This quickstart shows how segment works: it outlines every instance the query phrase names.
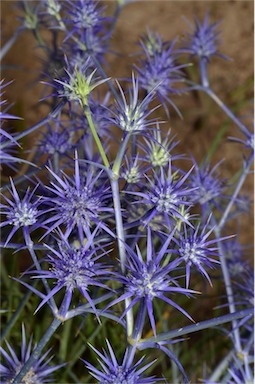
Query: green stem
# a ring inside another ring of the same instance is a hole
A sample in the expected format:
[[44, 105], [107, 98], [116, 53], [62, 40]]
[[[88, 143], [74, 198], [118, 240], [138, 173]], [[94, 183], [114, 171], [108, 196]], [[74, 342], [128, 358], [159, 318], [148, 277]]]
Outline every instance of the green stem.
[[117, 177], [119, 177], [119, 172], [123, 158], [124, 157], [127, 146], [130, 136], [130, 134], [127, 134], [124, 139], [123, 139], [119, 150], [113, 165], [112, 170], [113, 174]]
[[100, 139], [98, 135], [94, 124], [92, 118], [90, 110], [88, 106], [85, 106], [84, 109], [85, 115], [87, 119], [90, 129], [96, 144], [102, 159], [104, 164], [107, 169], [110, 169], [110, 164], [108, 160], [103, 147]]

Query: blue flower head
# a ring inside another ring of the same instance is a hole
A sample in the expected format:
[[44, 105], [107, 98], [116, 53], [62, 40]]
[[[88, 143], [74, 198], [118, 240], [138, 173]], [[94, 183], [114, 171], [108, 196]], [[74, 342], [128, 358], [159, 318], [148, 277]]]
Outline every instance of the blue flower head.
[[242, 247], [237, 238], [232, 239], [232, 240], [225, 243], [223, 248], [224, 250], [224, 254], [228, 265], [229, 271], [231, 278], [235, 281], [242, 279], [245, 276], [249, 277], [248, 276], [250, 271], [250, 267], [248, 262], [244, 257], [244, 247]]
[[212, 169], [210, 165], [205, 160], [200, 167], [193, 159], [194, 167], [194, 173], [191, 174], [189, 179], [191, 187], [196, 188], [192, 194], [191, 199], [194, 204], [198, 203], [202, 205], [202, 206], [210, 202], [216, 205], [216, 199], [224, 197], [223, 193], [224, 183], [218, 176], [217, 169], [222, 162], [217, 163]]
[[124, 293], [119, 297], [111, 302], [105, 309], [126, 299], [131, 299], [129, 305], [121, 316], [121, 320], [125, 315], [136, 303], [140, 303], [142, 307], [146, 307], [154, 335], [156, 335], [156, 324], [153, 312], [153, 300], [157, 298], [162, 300], [181, 311], [186, 316], [192, 320], [188, 313], [171, 299], [167, 296], [173, 294], [184, 294], [189, 296], [195, 292], [189, 289], [183, 288], [178, 284], [178, 278], [171, 276], [173, 272], [178, 270], [178, 267], [182, 260], [176, 259], [164, 265], [163, 261], [168, 250], [169, 244], [173, 236], [174, 230], [165, 242], [157, 254], [156, 253], [153, 245], [150, 228], [148, 228], [147, 235], [147, 240], [146, 261], [137, 245], [135, 252], [130, 247], [126, 246], [127, 252], [127, 256], [126, 271], [125, 275], [119, 275], [118, 279], [122, 284], [124, 288]]
[[26, 232], [27, 231], [31, 232], [39, 226], [38, 218], [42, 213], [38, 208], [41, 203], [41, 199], [34, 196], [37, 186], [31, 193], [29, 187], [27, 190], [23, 198], [20, 198], [13, 182], [11, 178], [10, 180], [12, 189], [8, 189], [11, 195], [13, 200], [9, 199], [9, 198], [2, 194], [1, 195], [6, 201], [9, 205], [0, 203], [1, 214], [5, 215], [6, 219], [0, 223], [0, 228], [10, 224], [13, 227], [8, 236], [5, 242], [6, 246], [15, 233], [21, 228]]
[[116, 358], [113, 350], [107, 339], [106, 341], [109, 352], [109, 354], [104, 350], [103, 354], [91, 345], [90, 345], [93, 350], [97, 353], [101, 360], [98, 359], [99, 363], [101, 366], [101, 370], [95, 368], [92, 364], [87, 361], [83, 360], [89, 370], [90, 374], [97, 380], [99, 384], [152, 384], [159, 381], [153, 377], [145, 377], [143, 373], [154, 363], [154, 361], [142, 366], [142, 364], [144, 357], [135, 363], [133, 363], [135, 348], [132, 349], [131, 354], [127, 348], [124, 355], [123, 360], [121, 364], [119, 364]]
[[192, 56], [196, 56], [201, 59], [206, 59], [204, 60], [209, 61], [212, 56], [216, 55], [221, 57], [227, 60], [227, 57], [218, 51], [219, 39], [219, 33], [217, 30], [219, 23], [209, 24], [209, 17], [207, 13], [202, 23], [195, 17], [195, 26], [188, 22], [190, 27], [192, 31], [191, 33], [187, 33], [187, 41], [182, 50], [184, 52], [188, 53]]
[[[24, 365], [29, 359], [31, 355], [32, 349], [32, 335], [27, 345], [26, 338], [25, 328], [22, 323], [22, 339], [20, 356], [16, 354], [15, 350], [12, 347], [6, 340], [6, 342], [9, 352], [8, 354], [1, 346], [0, 349], [0, 354], [2, 355], [0, 367], [0, 373], [1, 383], [12, 383], [13, 380], [20, 371]], [[48, 356], [50, 349], [41, 356], [37, 357], [29, 370], [23, 378], [21, 383], [38, 384], [48, 383], [53, 381], [52, 373], [63, 366], [64, 364], [52, 366], [48, 365], [53, 358]]]
[[162, 138], [161, 131], [157, 123], [157, 129], [153, 132], [153, 136], [150, 138], [144, 138], [145, 145], [141, 145], [146, 155], [145, 160], [149, 162], [152, 168], [159, 167], [164, 167], [168, 165], [170, 159], [174, 160], [184, 157], [181, 155], [176, 155], [172, 153], [173, 149], [177, 146], [179, 142], [174, 141], [174, 136], [170, 139], [171, 130], [169, 130], [165, 138]]
[[148, 225], [150, 222], [156, 215], [161, 214], [164, 216], [166, 224], [171, 228], [171, 224], [179, 220], [188, 224], [189, 224], [187, 209], [192, 206], [192, 202], [189, 200], [191, 195], [196, 188], [189, 188], [185, 186], [185, 182], [192, 170], [192, 168], [185, 176], [181, 177], [175, 173], [174, 175], [172, 172], [171, 162], [169, 162], [169, 166], [167, 172], [161, 167], [159, 176], [155, 171], [153, 180], [146, 176], [147, 182], [144, 186], [144, 191], [142, 192], [137, 191], [133, 192], [125, 192], [142, 198], [133, 203], [138, 204], [144, 204], [147, 211], [142, 219], [143, 225]]
[[227, 238], [215, 239], [208, 240], [214, 228], [208, 230], [208, 226], [210, 218], [209, 216], [208, 222], [203, 227], [200, 231], [200, 224], [195, 228], [188, 228], [184, 223], [184, 230], [178, 234], [178, 238], [173, 238], [178, 247], [176, 251], [185, 263], [186, 267], [186, 287], [190, 286], [189, 285], [191, 270], [196, 270], [204, 276], [209, 282], [212, 286], [211, 280], [206, 270], [208, 268], [212, 269], [214, 264], [219, 264], [219, 260], [212, 258], [218, 256], [218, 247], [213, 245], [219, 241], [226, 239]]
[[94, 225], [98, 225], [112, 235], [112, 233], [106, 226], [101, 218], [102, 214], [111, 213], [113, 209], [106, 204], [111, 195], [108, 186], [106, 186], [104, 181], [99, 182], [102, 172], [95, 175], [93, 169], [89, 168], [86, 175], [82, 178], [77, 156], [75, 162], [75, 174], [73, 178], [63, 173], [62, 178], [50, 169], [48, 169], [50, 173], [56, 181], [51, 183], [51, 187], [47, 187], [51, 194], [49, 197], [44, 197], [44, 202], [51, 207], [47, 210], [52, 213], [50, 218], [45, 220], [43, 224], [52, 224], [48, 232], [59, 226], [64, 225], [67, 237], [73, 230], [77, 229], [82, 239], [84, 235], [90, 236], [90, 227]]
[[53, 127], [49, 122], [47, 125], [47, 132], [43, 132], [43, 137], [39, 143], [39, 147], [43, 154], [47, 153], [47, 154], [51, 156], [57, 153], [60, 154], [67, 155], [68, 157], [68, 152], [73, 149], [73, 145], [72, 140], [74, 133], [71, 128], [67, 130], [67, 127], [61, 123], [59, 119], [55, 119], [57, 120], [52, 122], [54, 123]]
[[178, 64], [177, 65], [178, 51], [174, 49], [175, 42], [170, 42], [164, 43], [159, 35], [149, 32], [141, 42], [141, 45], [145, 54], [145, 58], [140, 60], [140, 65], [135, 67], [138, 73], [139, 85], [149, 93], [155, 93], [167, 112], [166, 102], [170, 103], [179, 114], [178, 109], [168, 96], [171, 94], [176, 94], [180, 93], [180, 89], [178, 90], [175, 85], [178, 82], [183, 81], [183, 75], [180, 69], [187, 66], [187, 64], [182, 65]]
[[99, 8], [99, 2], [94, 0], [76, 0], [75, 2], [68, 0], [65, 2], [66, 12], [66, 18], [67, 24], [73, 28], [72, 33], [86, 30], [91, 29], [98, 29], [102, 28], [102, 24], [108, 19], [102, 15], [104, 7]]
[[129, 89], [129, 102], [127, 101], [124, 93], [118, 82], [117, 82], [121, 95], [121, 99], [116, 100], [116, 107], [113, 113], [114, 117], [109, 120], [120, 128], [125, 132], [134, 134], [143, 133], [153, 124], [155, 119], [149, 120], [148, 117], [156, 108], [149, 109], [149, 105], [153, 98], [153, 94], [149, 93], [141, 102], [139, 99], [139, 87], [138, 80], [135, 79], [134, 74], [132, 74], [132, 90]]
[[[37, 309], [37, 311], [47, 302], [62, 289], [65, 289], [64, 307], [60, 316], [65, 316], [68, 310], [75, 290], [79, 290], [91, 306], [97, 316], [97, 311], [89, 292], [90, 288], [94, 286], [109, 289], [102, 281], [109, 279], [110, 274], [109, 267], [99, 260], [107, 253], [99, 247], [94, 247], [94, 239], [98, 230], [98, 226], [91, 235], [87, 239], [87, 241], [80, 239], [71, 245], [66, 236], [59, 231], [60, 237], [56, 247], [46, 246], [49, 252], [45, 260], [49, 265], [48, 270], [33, 271], [28, 273], [36, 273], [35, 278], [42, 278], [54, 280], [54, 286], [44, 298]], [[97, 253], [101, 250], [101, 254]]]

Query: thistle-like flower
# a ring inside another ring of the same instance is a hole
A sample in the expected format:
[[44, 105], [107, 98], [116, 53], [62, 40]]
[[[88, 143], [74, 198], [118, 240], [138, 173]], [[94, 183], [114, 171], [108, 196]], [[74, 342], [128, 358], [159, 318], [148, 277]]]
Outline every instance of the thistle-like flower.
[[219, 56], [224, 59], [228, 57], [218, 52], [219, 39], [219, 33], [217, 30], [219, 22], [211, 24], [209, 24], [209, 17], [207, 13], [202, 23], [195, 17], [195, 27], [189, 21], [188, 23], [192, 32], [188, 33], [186, 37], [187, 41], [184, 45], [182, 51], [188, 53], [192, 56], [196, 56], [207, 61], [209, 61], [212, 56], [215, 55]]
[[51, 124], [47, 123], [47, 132], [43, 132], [43, 137], [39, 143], [39, 147], [43, 154], [47, 153], [49, 155], [53, 155], [56, 153], [61, 154], [68, 155], [68, 152], [72, 150], [74, 145], [73, 146], [72, 139], [75, 132], [72, 132], [72, 128], [68, 129], [62, 124], [59, 119], [57, 119], [53, 128]]
[[[30, 358], [31, 354], [36, 347], [36, 344], [32, 351], [32, 336], [31, 336], [27, 345], [26, 338], [25, 328], [22, 323], [22, 338], [20, 358], [16, 353], [14, 348], [6, 341], [7, 348], [8, 346], [9, 353], [5, 351], [1, 346], [0, 348], [0, 352], [2, 356], [1, 360], [0, 369], [0, 373], [1, 383], [12, 383], [17, 374], [19, 373], [24, 365], [28, 360]], [[65, 364], [50, 366], [49, 364], [53, 357], [48, 357], [50, 349], [41, 356], [37, 357], [29, 370], [23, 378], [20, 384], [41, 384], [45, 383], [54, 382], [52, 375], [53, 372], [60, 368]], [[46, 357], [48, 359], [45, 361]]]
[[109, 18], [104, 17], [102, 14], [104, 7], [99, 8], [98, 6], [99, 2], [92, 0], [76, 0], [75, 2], [67, 0], [65, 4], [66, 10], [66, 19], [67, 25], [72, 26], [72, 33], [78, 32], [80, 33], [85, 30], [92, 29], [101, 29], [103, 23]]
[[203, 207], [205, 207], [207, 203], [213, 203], [217, 208], [217, 198], [221, 198], [226, 197], [223, 195], [224, 181], [220, 179], [218, 175], [217, 170], [221, 162], [217, 163], [212, 169], [210, 166], [205, 160], [199, 168], [199, 166], [194, 159], [193, 161], [194, 167], [194, 173], [191, 173], [189, 180], [189, 185], [195, 189], [191, 196], [191, 201], [195, 204], [199, 203]]
[[183, 75], [180, 69], [187, 66], [187, 64], [178, 65], [176, 62], [178, 56], [178, 52], [174, 48], [175, 42], [164, 43], [159, 35], [154, 33], [148, 32], [147, 36], [141, 41], [141, 45], [144, 51], [146, 58], [140, 60], [140, 65], [135, 67], [138, 73], [139, 85], [149, 93], [155, 93], [167, 112], [166, 102], [170, 103], [179, 114], [178, 109], [168, 96], [171, 94], [176, 94], [180, 93], [180, 89], [178, 90], [174, 85], [178, 82], [183, 81]]
[[93, 301], [89, 293], [89, 286], [101, 287], [105, 289], [109, 289], [102, 281], [109, 279], [110, 274], [109, 267], [103, 264], [99, 259], [107, 253], [103, 251], [98, 255], [98, 251], [102, 248], [94, 246], [94, 239], [97, 233], [98, 226], [88, 238], [86, 243], [82, 238], [71, 245], [66, 236], [59, 231], [60, 236], [57, 247], [46, 246], [49, 252], [45, 260], [50, 265], [47, 270], [42, 269], [38, 271], [31, 271], [28, 273], [37, 273], [34, 277], [54, 280], [54, 287], [44, 298], [37, 309], [37, 311], [47, 302], [62, 289], [65, 289], [64, 307], [63, 305], [61, 316], [65, 316], [69, 308], [74, 291], [78, 289], [91, 306], [97, 316], [97, 311]]
[[51, 182], [52, 187], [46, 187], [51, 193], [51, 195], [43, 198], [44, 202], [51, 207], [47, 210], [51, 213], [51, 217], [45, 220], [44, 225], [52, 224], [47, 233], [59, 226], [64, 225], [66, 237], [75, 229], [77, 229], [82, 239], [84, 232], [88, 238], [90, 234], [90, 227], [94, 224], [98, 225], [112, 235], [112, 233], [107, 227], [101, 219], [101, 215], [114, 210], [106, 204], [111, 195], [109, 189], [110, 187], [106, 186], [106, 182], [100, 183], [101, 172], [95, 175], [92, 168], [88, 169], [86, 176], [82, 177], [79, 166], [77, 156], [75, 162], [75, 174], [73, 178], [64, 174], [64, 172], [62, 178], [50, 169], [48, 170], [57, 182]]
[[142, 176], [142, 170], [141, 165], [138, 164], [138, 156], [136, 156], [136, 158], [132, 161], [130, 161], [126, 156], [126, 165], [123, 169], [121, 176], [128, 184], [136, 184], [141, 180]]
[[110, 79], [104, 79], [98, 80], [93, 78], [96, 72], [96, 69], [91, 73], [89, 75], [85, 75], [86, 70], [88, 66], [88, 61], [84, 67], [85, 68], [75, 68], [71, 73], [69, 70], [65, 70], [67, 75], [65, 80], [55, 79], [55, 82], [59, 84], [58, 91], [58, 96], [65, 98], [69, 101], [78, 101], [82, 107], [87, 106], [88, 104], [88, 99], [92, 91], [98, 86], [104, 83]]
[[148, 182], [144, 187], [144, 192], [137, 191], [133, 192], [126, 191], [125, 192], [142, 198], [133, 204], [145, 204], [147, 211], [142, 219], [141, 219], [144, 225], [148, 225], [151, 220], [158, 214], [163, 214], [167, 225], [171, 228], [171, 223], [178, 221], [185, 222], [189, 225], [189, 221], [187, 218], [187, 209], [184, 213], [184, 207], [188, 208], [192, 206], [192, 202], [190, 200], [190, 196], [197, 187], [191, 188], [185, 187], [185, 182], [191, 173], [192, 169], [184, 176], [179, 178], [177, 174], [172, 174], [171, 162], [170, 161], [167, 174], [161, 167], [159, 176], [155, 171], [153, 181], [145, 175]]
[[146, 154], [145, 160], [149, 162], [153, 168], [156, 167], [164, 167], [169, 164], [169, 160], [174, 160], [179, 159], [183, 157], [183, 155], [173, 155], [172, 151], [178, 144], [179, 142], [174, 141], [174, 136], [171, 138], [169, 138], [171, 131], [169, 130], [166, 137], [163, 139], [161, 136], [161, 132], [157, 124], [157, 129], [153, 133], [153, 137], [150, 139], [144, 138], [146, 145], [141, 145]]
[[149, 377], [145, 377], [143, 373], [154, 363], [154, 361], [142, 366], [141, 365], [145, 357], [143, 357], [135, 363], [133, 363], [135, 348], [132, 349], [131, 353], [126, 349], [122, 362], [118, 363], [113, 350], [108, 340], [106, 340], [107, 346], [109, 351], [109, 355], [104, 349], [104, 354], [103, 354], [91, 345], [90, 346], [97, 354], [102, 360], [98, 360], [101, 366], [101, 370], [95, 368], [92, 364], [87, 361], [83, 360], [89, 370], [90, 374], [101, 384], [125, 384], [123, 383], [132, 384], [152, 384], [159, 381], [159, 379], [157, 379], [153, 376]]
[[235, 238], [225, 243], [223, 248], [225, 257], [227, 262], [231, 278], [235, 281], [242, 279], [246, 276], [248, 277], [250, 271], [250, 267], [248, 262], [244, 258], [244, 249], [239, 242], [237, 238]]
[[0, 223], [0, 228], [10, 224], [13, 227], [5, 241], [5, 246], [7, 245], [15, 233], [21, 228], [22, 228], [25, 233], [29, 233], [35, 229], [39, 226], [38, 219], [42, 212], [37, 208], [41, 203], [41, 198], [35, 198], [34, 196], [37, 185], [31, 193], [29, 188], [28, 188], [23, 198], [20, 198], [13, 182], [10, 178], [11, 188], [13, 189], [8, 189], [14, 201], [2, 194], [1, 195], [6, 201], [8, 205], [4, 204], [0, 204], [1, 214], [5, 215], [7, 219]]
[[134, 134], [143, 133], [149, 127], [154, 124], [155, 119], [148, 120], [147, 118], [157, 107], [149, 110], [149, 105], [153, 98], [153, 95], [151, 91], [142, 101], [139, 101], [139, 94], [138, 96], [139, 88], [138, 80], [135, 79], [134, 74], [132, 74], [132, 90], [129, 89], [129, 104], [127, 101], [124, 93], [119, 83], [117, 83], [121, 94], [121, 99], [116, 100], [117, 104], [116, 109], [113, 113], [114, 117], [109, 119], [112, 122], [120, 128], [125, 132]]
[[184, 223], [184, 228], [183, 233], [178, 233], [178, 238], [174, 238], [173, 241], [175, 241], [178, 247], [176, 251], [185, 263], [186, 265], [186, 287], [190, 286], [189, 285], [191, 270], [196, 270], [202, 274], [209, 282], [212, 286], [211, 280], [205, 268], [213, 269], [213, 264], [219, 264], [220, 262], [211, 256], [218, 257], [218, 247], [211, 246], [219, 241], [226, 239], [227, 238], [215, 239], [209, 240], [209, 236], [213, 233], [214, 228], [208, 229], [209, 219], [207, 224], [203, 226], [202, 230], [200, 232], [200, 225], [197, 226], [196, 229], [188, 227]]
[[171, 276], [181, 263], [183, 259], [176, 259], [164, 265], [163, 260], [168, 250], [169, 244], [172, 239], [175, 230], [171, 233], [157, 254], [156, 253], [152, 241], [150, 228], [148, 228], [147, 235], [147, 240], [146, 261], [144, 261], [142, 254], [137, 245], [136, 252], [126, 245], [127, 252], [126, 275], [120, 274], [117, 278], [124, 287], [124, 293], [109, 304], [106, 309], [126, 299], [130, 299], [130, 303], [121, 316], [121, 320], [126, 314], [136, 303], [140, 303], [142, 308], [146, 308], [154, 335], [156, 335], [156, 324], [153, 312], [153, 300], [157, 298], [162, 300], [176, 308], [191, 320], [193, 320], [186, 311], [171, 299], [167, 296], [170, 294], [184, 294], [188, 296], [196, 292], [186, 288], [182, 288], [178, 283], [178, 278]]

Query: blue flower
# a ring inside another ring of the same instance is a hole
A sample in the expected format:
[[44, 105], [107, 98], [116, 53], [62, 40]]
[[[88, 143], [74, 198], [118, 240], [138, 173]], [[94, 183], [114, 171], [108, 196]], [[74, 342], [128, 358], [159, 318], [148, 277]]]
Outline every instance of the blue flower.
[[178, 268], [183, 259], [178, 259], [168, 262], [165, 266], [163, 260], [168, 250], [169, 244], [173, 236], [174, 230], [165, 242], [157, 254], [156, 253], [152, 241], [150, 228], [148, 228], [147, 235], [147, 241], [146, 260], [144, 260], [140, 249], [136, 246], [136, 252], [126, 245], [127, 255], [126, 271], [125, 275], [119, 274], [116, 278], [121, 283], [124, 288], [124, 293], [109, 304], [106, 309], [124, 300], [132, 298], [129, 305], [122, 314], [120, 319], [122, 319], [126, 314], [136, 303], [140, 303], [142, 307], [146, 307], [154, 335], [156, 335], [156, 325], [153, 310], [153, 300], [157, 298], [162, 300], [176, 308], [191, 320], [193, 320], [185, 310], [168, 297], [169, 294], [184, 294], [190, 297], [195, 291], [181, 287], [178, 283], [178, 277], [170, 276], [179, 269]]
[[72, 127], [69, 129], [62, 124], [58, 118], [54, 121], [54, 127], [49, 123], [45, 126], [47, 126], [47, 132], [43, 132], [43, 137], [39, 143], [39, 147], [43, 154], [47, 153], [48, 155], [61, 154], [68, 156], [68, 152], [73, 149], [72, 136], [74, 135], [74, 131], [72, 131]]
[[200, 232], [200, 225], [197, 226], [196, 229], [188, 227], [184, 223], [184, 228], [183, 232], [179, 232], [178, 237], [175, 237], [173, 240], [178, 246], [176, 253], [182, 258], [186, 265], [186, 287], [188, 287], [190, 279], [190, 274], [192, 270], [196, 270], [202, 274], [209, 282], [212, 286], [211, 280], [205, 268], [213, 269], [213, 263], [219, 264], [219, 261], [210, 256], [218, 256], [218, 247], [211, 246], [221, 240], [226, 239], [226, 238], [208, 240], [209, 236], [210, 236], [214, 229], [213, 227], [208, 231], [208, 227], [210, 216], [207, 223]]
[[246, 276], [248, 277], [250, 271], [250, 267], [248, 261], [244, 259], [244, 255], [243, 254], [244, 249], [239, 242], [237, 238], [232, 239], [232, 240], [225, 243], [223, 248], [225, 257], [227, 262], [231, 278], [235, 281], [238, 279], [239, 280]]
[[127, 348], [122, 361], [120, 365], [116, 358], [113, 350], [108, 340], [106, 340], [107, 346], [109, 351], [109, 355], [104, 349], [104, 355], [91, 345], [90, 346], [97, 354], [102, 360], [98, 360], [101, 366], [101, 370], [95, 368], [92, 364], [87, 361], [83, 360], [89, 370], [90, 374], [97, 380], [99, 384], [152, 384], [159, 381], [159, 379], [155, 379], [154, 376], [149, 377], [145, 377], [143, 373], [148, 368], [154, 363], [154, 361], [142, 366], [141, 365], [145, 357], [143, 357], [135, 363], [133, 363], [135, 348], [132, 348], [131, 354]]
[[177, 146], [179, 142], [174, 141], [175, 136], [169, 139], [170, 133], [171, 135], [171, 130], [169, 130], [164, 140], [161, 136], [161, 132], [157, 124], [157, 130], [153, 131], [153, 135], [150, 139], [146, 138], [144, 140], [146, 145], [139, 144], [146, 153], [145, 160], [151, 164], [152, 168], [157, 167], [164, 167], [168, 165], [170, 159], [173, 160], [179, 159], [183, 157], [183, 155], [176, 155], [172, 153], [173, 149]]
[[137, 155], [136, 158], [133, 160], [129, 160], [128, 157], [125, 158], [126, 162], [126, 166], [122, 168], [121, 177], [129, 184], [134, 184], [136, 185], [141, 179], [143, 174], [142, 172], [142, 168], [140, 164], [138, 164], [138, 161], [139, 159]]
[[39, 226], [38, 217], [44, 213], [37, 208], [41, 203], [41, 198], [35, 198], [34, 196], [37, 185], [31, 193], [29, 188], [28, 188], [23, 198], [20, 198], [13, 182], [11, 178], [10, 180], [12, 189], [8, 189], [14, 201], [10, 200], [9, 198], [2, 194], [1, 195], [6, 201], [8, 205], [0, 203], [1, 213], [6, 216], [6, 220], [0, 223], [0, 228], [10, 224], [13, 227], [8, 236], [5, 242], [5, 246], [6, 246], [15, 233], [21, 228], [25, 231], [31, 232]]
[[[9, 354], [0, 346], [0, 352], [2, 356], [0, 367], [0, 373], [1, 383], [12, 383], [13, 380], [20, 371], [31, 355], [32, 349], [32, 335], [27, 345], [26, 340], [25, 326], [22, 323], [22, 335], [21, 352], [19, 358], [15, 351], [10, 344], [6, 340], [6, 344], [9, 350]], [[60, 368], [65, 364], [50, 366], [49, 364], [53, 357], [48, 357], [50, 349], [41, 356], [38, 356], [35, 360], [31, 367], [24, 377], [21, 383], [38, 384], [48, 383], [54, 381], [52, 375], [53, 372]], [[47, 358], [46, 362], [44, 360]]]
[[174, 49], [175, 41], [171, 42], [163, 43], [162, 39], [159, 35], [148, 32], [148, 34], [141, 43], [141, 45], [144, 51], [146, 58], [140, 60], [140, 65], [135, 67], [138, 73], [139, 85], [149, 93], [151, 92], [156, 94], [168, 114], [166, 102], [170, 103], [179, 114], [178, 109], [168, 96], [171, 94], [176, 94], [180, 93], [180, 88], [179, 90], [174, 86], [178, 82], [183, 81], [183, 74], [180, 69], [187, 66], [187, 64], [177, 64], [178, 51]]
[[[39, 271], [30, 271], [29, 274], [34, 273], [36, 278], [52, 279], [54, 282], [54, 286], [44, 298], [37, 309], [37, 311], [47, 302], [62, 289], [65, 289], [64, 310], [62, 306], [62, 311], [61, 316], [65, 317], [70, 305], [74, 291], [78, 289], [91, 306], [97, 316], [97, 311], [89, 292], [89, 288], [94, 286], [109, 289], [102, 281], [109, 279], [110, 274], [109, 267], [104, 264], [99, 259], [103, 257], [107, 252], [103, 251], [100, 246], [94, 246], [94, 239], [98, 230], [98, 226], [92, 234], [88, 237], [86, 241], [82, 238], [72, 244], [71, 245], [66, 236], [59, 230], [59, 240], [54, 248], [48, 245], [45, 245], [49, 252], [45, 260], [50, 265], [47, 270], [42, 269]], [[101, 254], [97, 253], [101, 250]]]
[[195, 17], [195, 23], [194, 27], [191, 23], [188, 23], [193, 33], [187, 33], [187, 41], [182, 50], [183, 52], [187, 52], [192, 56], [197, 56], [202, 59], [209, 61], [211, 56], [215, 55], [219, 56], [224, 59], [227, 59], [227, 56], [220, 54], [218, 50], [219, 40], [219, 33], [217, 30], [219, 23], [209, 24], [209, 18], [207, 13], [202, 23]]
[[64, 174], [64, 172], [62, 178], [50, 169], [47, 169], [57, 182], [51, 182], [51, 187], [46, 187], [51, 193], [51, 195], [42, 199], [49, 207], [48, 212], [51, 212], [50, 217], [44, 221], [44, 225], [52, 223], [47, 233], [59, 226], [64, 225], [66, 230], [65, 233], [68, 236], [74, 229], [78, 229], [80, 237], [83, 238], [85, 232], [88, 237], [90, 234], [90, 227], [96, 224], [112, 235], [112, 233], [106, 226], [101, 218], [102, 214], [113, 212], [113, 208], [109, 207], [109, 198], [111, 197], [110, 188], [101, 177], [102, 171], [95, 175], [93, 169], [89, 168], [86, 175], [81, 176], [77, 156], [75, 162], [75, 174], [73, 178]]
[[222, 162], [217, 163], [212, 169], [209, 164], [205, 161], [199, 166], [194, 159], [193, 161], [194, 167], [194, 173], [191, 174], [189, 180], [189, 185], [194, 188], [196, 188], [192, 194], [191, 200], [194, 204], [198, 203], [204, 207], [209, 203], [213, 203], [217, 207], [217, 198], [221, 198], [225, 197], [223, 194], [224, 185], [224, 181], [220, 179], [217, 173], [217, 169]]
[[154, 124], [155, 119], [148, 120], [147, 118], [156, 108], [148, 109], [149, 105], [153, 98], [153, 95], [151, 91], [142, 101], [139, 101], [139, 87], [138, 80], [135, 79], [134, 74], [132, 74], [132, 90], [129, 89], [129, 102], [127, 102], [125, 95], [122, 89], [117, 82], [121, 95], [121, 99], [116, 100], [117, 105], [113, 113], [114, 117], [109, 119], [113, 123], [127, 133], [137, 134], [146, 132], [147, 128]]
[[145, 175], [147, 182], [144, 186], [144, 192], [135, 191], [133, 192], [127, 191], [125, 192], [142, 198], [141, 200], [137, 200], [134, 204], [144, 204], [147, 211], [141, 220], [145, 226], [158, 214], [162, 214], [164, 217], [167, 225], [171, 228], [171, 223], [175, 224], [177, 220], [189, 224], [187, 209], [192, 206], [192, 202], [190, 201], [190, 197], [193, 193], [193, 191], [198, 187], [190, 188], [184, 185], [192, 170], [192, 168], [184, 177], [178, 177], [177, 173], [172, 174], [171, 162], [170, 161], [167, 174], [161, 167], [159, 176], [155, 171], [152, 180], [147, 176]]
[[66, 18], [67, 24], [70, 24], [73, 29], [71, 33], [78, 32], [92, 28], [101, 28], [102, 24], [108, 19], [101, 14], [104, 9], [104, 7], [99, 8], [98, 6], [99, 2], [92, 0], [76, 0], [75, 2], [67, 0], [65, 4], [66, 10]]

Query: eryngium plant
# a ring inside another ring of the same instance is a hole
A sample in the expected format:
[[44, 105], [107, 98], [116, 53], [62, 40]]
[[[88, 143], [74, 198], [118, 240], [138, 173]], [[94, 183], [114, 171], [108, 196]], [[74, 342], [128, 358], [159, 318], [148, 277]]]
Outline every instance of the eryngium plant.
[[[45, 62], [39, 76], [43, 86], [41, 101], [49, 108], [49, 113], [31, 127], [19, 123], [22, 116], [13, 115], [6, 100], [1, 100], [0, 155], [3, 176], [1, 194], [1, 247], [3, 256], [2, 279], [2, 338], [0, 374], [2, 383], [92, 383], [111, 384], [186, 383], [199, 380], [205, 383], [251, 383], [253, 379], [253, 272], [249, 263], [247, 249], [239, 243], [240, 224], [250, 208], [241, 191], [253, 163], [253, 132], [224, 103], [212, 89], [207, 71], [215, 58], [228, 59], [221, 51], [219, 23], [210, 21], [209, 15], [189, 23], [189, 30], [181, 40], [164, 41], [161, 35], [148, 29], [141, 38], [129, 78], [109, 78], [108, 52], [115, 53], [112, 45], [115, 26], [122, 9], [129, 1], [118, 1], [112, 14], [108, 7], [94, 0], [41, 0], [17, 2], [21, 12], [18, 29], [1, 49], [1, 59], [25, 30], [32, 30], [37, 48], [44, 52]], [[182, 114], [181, 103], [175, 104], [175, 98], [191, 92], [205, 93], [220, 107], [236, 128], [236, 137], [229, 138], [243, 160], [243, 166], [231, 179], [223, 176], [222, 161], [212, 160], [222, 133], [218, 132], [216, 139], [202, 161], [188, 150], [186, 155], [178, 151], [178, 131], [164, 123], [170, 116]], [[1, 96], [15, 84], [1, 80]], [[189, 342], [189, 335], [199, 331], [201, 343]], [[21, 152], [24, 137], [29, 145], [29, 151]], [[191, 68], [197, 76], [189, 76]], [[27, 341], [27, 333], [35, 335]], [[37, 138], [29, 139], [34, 131]], [[221, 65], [233, 65], [223, 61]]]

